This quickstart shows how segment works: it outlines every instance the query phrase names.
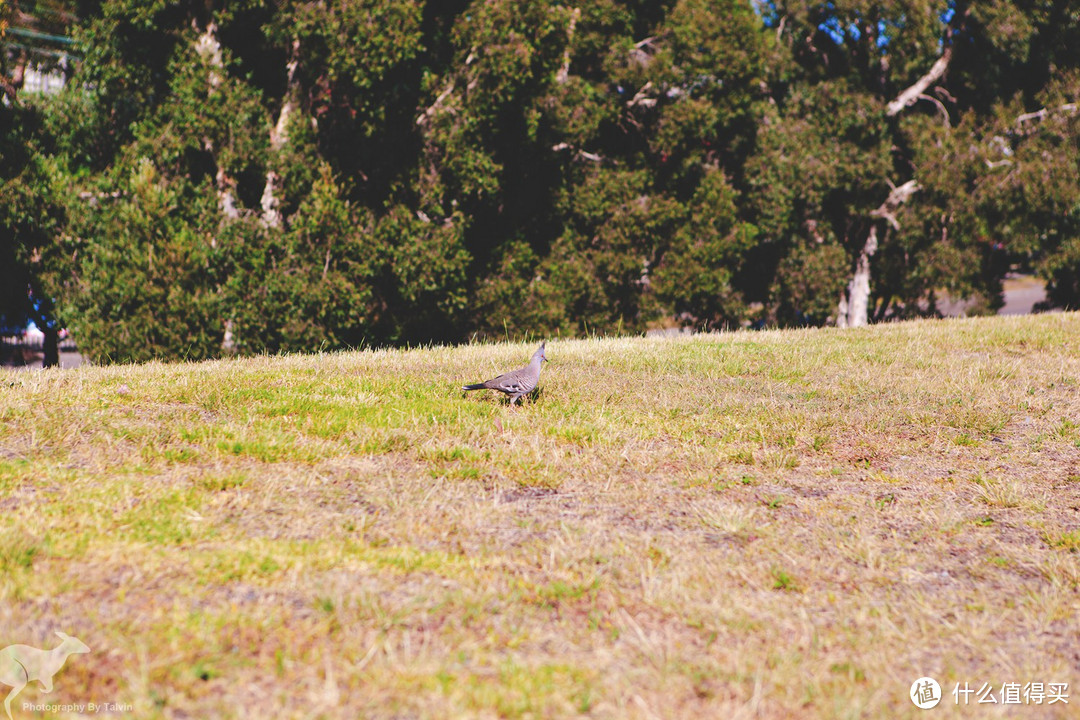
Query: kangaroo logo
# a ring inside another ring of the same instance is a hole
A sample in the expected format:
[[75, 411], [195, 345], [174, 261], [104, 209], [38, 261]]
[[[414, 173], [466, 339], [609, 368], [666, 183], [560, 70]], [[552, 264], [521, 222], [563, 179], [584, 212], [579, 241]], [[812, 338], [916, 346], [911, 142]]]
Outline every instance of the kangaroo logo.
[[62, 639], [61, 644], [49, 651], [24, 645], [11, 645], [0, 650], [0, 682], [13, 687], [5, 700], [4, 705], [9, 720], [13, 720], [10, 706], [12, 701], [30, 681], [39, 680], [43, 692], [50, 692], [53, 686], [52, 678], [64, 665], [69, 654], [90, 653], [90, 648], [78, 639], [58, 631], [55, 634]]

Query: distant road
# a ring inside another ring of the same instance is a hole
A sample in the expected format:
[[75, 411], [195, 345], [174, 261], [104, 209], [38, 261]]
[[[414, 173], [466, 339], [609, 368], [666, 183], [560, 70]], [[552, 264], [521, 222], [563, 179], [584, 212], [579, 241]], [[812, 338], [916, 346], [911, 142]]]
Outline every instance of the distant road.
[[[8, 337], [0, 345], [0, 367], [19, 369], [33, 369], [40, 368], [43, 358], [42, 348], [38, 345], [11, 342]], [[74, 344], [68, 340], [61, 343], [59, 355], [60, 367], [65, 369], [78, 367], [85, 362], [84, 358], [77, 350]]]
[[1022, 275], [1009, 275], [1004, 282], [1004, 306], [998, 311], [998, 315], [1021, 315], [1031, 313], [1035, 305], [1045, 300], [1046, 296], [1045, 284], [1040, 280], [1032, 276]]

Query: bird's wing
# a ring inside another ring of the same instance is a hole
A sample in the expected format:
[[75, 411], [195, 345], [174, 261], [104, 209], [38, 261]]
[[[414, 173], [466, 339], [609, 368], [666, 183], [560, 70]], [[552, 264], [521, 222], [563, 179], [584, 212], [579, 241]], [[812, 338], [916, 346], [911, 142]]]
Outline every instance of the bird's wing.
[[511, 394], [532, 392], [530, 391], [536, 386], [536, 380], [527, 372], [528, 368], [524, 368], [503, 374], [490, 381], [489, 387]]

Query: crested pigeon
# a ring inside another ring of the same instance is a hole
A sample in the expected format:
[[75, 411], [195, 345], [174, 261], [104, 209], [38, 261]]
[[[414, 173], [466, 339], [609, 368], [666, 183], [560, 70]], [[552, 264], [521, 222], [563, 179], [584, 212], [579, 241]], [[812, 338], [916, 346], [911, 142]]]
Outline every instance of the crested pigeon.
[[533, 355], [529, 364], [525, 367], [502, 374], [494, 378], [481, 383], [463, 386], [464, 391], [484, 389], [494, 389], [509, 396], [511, 404], [519, 403], [521, 398], [534, 390], [538, 384], [542, 363], [547, 361], [545, 353], [545, 340]]

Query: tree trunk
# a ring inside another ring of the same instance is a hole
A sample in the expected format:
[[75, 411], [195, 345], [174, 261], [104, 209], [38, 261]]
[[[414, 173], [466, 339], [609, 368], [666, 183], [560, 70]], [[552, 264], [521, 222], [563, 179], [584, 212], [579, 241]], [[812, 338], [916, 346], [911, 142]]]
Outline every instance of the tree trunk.
[[877, 227], [872, 225], [865, 243], [857, 259], [853, 275], [842, 298], [838, 311], [837, 326], [842, 327], [859, 327], [867, 325], [870, 293], [870, 259], [878, 250]]
[[18, 93], [24, 86], [25, 72], [28, 60], [27, 53], [23, 50], [16, 60], [10, 77], [5, 77], [0, 74], [0, 88], [7, 97], [12, 105], [16, 105]]
[[578, 20], [580, 19], [581, 11], [580, 7], [575, 7], [571, 12], [567, 32], [567, 41], [563, 56], [562, 64], [556, 75], [556, 82], [561, 85], [568, 81], [571, 58], [572, 45]]
[[49, 324], [45, 324], [42, 329], [44, 335], [43, 342], [43, 361], [42, 366], [45, 368], [59, 366], [59, 330], [53, 325]]
[[894, 214], [920, 187], [914, 179], [893, 188], [885, 202], [869, 214], [876, 220], [871, 226], [865, 242], [858, 255], [852, 277], [843, 293], [838, 307], [836, 323], [838, 327], [860, 327], [868, 324], [870, 291], [871, 259], [878, 249], [878, 230], [877, 219], [885, 219], [892, 228], [899, 229], [900, 225]]
[[[842, 294], [838, 305], [836, 322], [838, 327], [860, 327], [868, 324], [871, 274], [870, 261], [878, 248], [878, 225], [875, 221], [871, 226], [864, 244], [859, 253], [851, 279]], [[946, 44], [941, 55], [925, 74], [886, 105], [886, 115], [891, 118], [920, 99], [936, 100], [924, 94], [929, 87], [943, 77], [949, 66], [952, 54], [952, 45]], [[895, 215], [896, 210], [920, 187], [915, 180], [910, 180], [901, 186], [893, 188], [885, 202], [878, 208], [870, 213], [873, 218], [885, 219], [895, 230], [900, 227]], [[944, 112], [945, 119], [948, 126], [948, 113]]]
[[[224, 65], [221, 45], [216, 36], [217, 26], [212, 20], [207, 25], [203, 33], [196, 42], [195, 47], [197, 53], [209, 66], [207, 77], [209, 93], [214, 94], [224, 79]], [[239, 212], [233, 192], [236, 183], [228, 174], [223, 166], [218, 164], [215, 180], [219, 209], [226, 219], [233, 220], [239, 217]], [[210, 138], [204, 138], [203, 143], [206, 150], [214, 154], [215, 149]]]
[[290, 119], [297, 109], [300, 95], [297, 76], [300, 48], [299, 39], [294, 37], [289, 60], [286, 65], [287, 75], [287, 85], [277, 121], [270, 131], [270, 139], [271, 159], [267, 170], [264, 190], [261, 199], [262, 221], [267, 227], [280, 228], [282, 224], [282, 217], [279, 209], [279, 195], [281, 188], [281, 177], [273, 168], [274, 160], [288, 141], [288, 130]]
[[223, 167], [219, 166], [215, 176], [219, 209], [224, 217], [230, 220], [234, 220], [238, 218], [240, 214], [236, 204], [232, 189], [235, 184], [231, 177], [227, 174]]

